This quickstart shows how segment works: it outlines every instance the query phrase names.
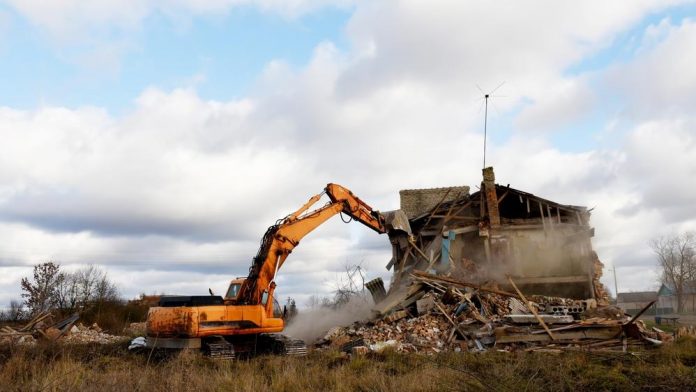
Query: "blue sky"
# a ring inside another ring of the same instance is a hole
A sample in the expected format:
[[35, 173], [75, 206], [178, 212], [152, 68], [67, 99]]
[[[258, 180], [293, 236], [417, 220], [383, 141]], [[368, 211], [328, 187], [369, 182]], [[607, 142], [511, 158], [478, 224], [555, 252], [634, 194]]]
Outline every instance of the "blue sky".
[[[52, 258], [70, 269], [93, 263], [107, 269], [127, 297], [144, 290], [195, 292], [201, 287], [222, 291], [229, 277], [243, 274], [265, 228], [331, 182], [342, 183], [379, 210], [398, 209], [398, 189], [479, 184], [483, 139], [483, 113], [478, 85], [488, 92], [503, 82], [489, 110], [487, 163], [494, 165], [500, 182], [563, 203], [596, 207], [592, 220], [598, 234], [593, 243], [605, 265], [618, 267], [619, 285], [630, 291], [655, 287], [657, 274], [648, 241], [655, 236], [696, 229], [696, 187], [683, 180], [696, 172], [696, 6], [693, 1], [544, 2], [435, 0], [431, 2], [338, 0], [332, 1], [181, 0], [175, 3], [146, 0], [70, 1], [0, 0], [0, 219], [0, 304], [18, 297], [18, 281], [38, 262]], [[282, 294], [306, 299], [311, 294], [328, 295], [345, 263], [363, 260], [370, 277], [388, 278], [389, 244], [362, 227], [346, 227], [336, 220], [305, 239], [284, 269]], [[663, 191], [673, 187], [676, 200]]]
[[[158, 12], [149, 15], [138, 30], [121, 34], [107, 33], [105, 40], [94, 43], [64, 42], [52, 39], [50, 33], [39, 29], [23, 16], [9, 6], [0, 4], [9, 26], [5, 28], [0, 48], [2, 59], [0, 63], [0, 104], [23, 108], [54, 104], [73, 108], [87, 105], [104, 107], [117, 114], [132, 107], [132, 101], [144, 89], [151, 86], [167, 89], [188, 85], [195, 88], [203, 98], [215, 100], [225, 100], [243, 96], [269, 61], [280, 60], [292, 66], [300, 67], [309, 60], [315, 47], [325, 40], [340, 48], [348, 45], [342, 31], [350, 15], [349, 10], [330, 7], [296, 18], [290, 18], [262, 11], [250, 6], [238, 8], [217, 16], [195, 16], [183, 22]], [[99, 45], [118, 45], [122, 42], [125, 47], [119, 57], [108, 67], [94, 66], [83, 58], [98, 50]]]

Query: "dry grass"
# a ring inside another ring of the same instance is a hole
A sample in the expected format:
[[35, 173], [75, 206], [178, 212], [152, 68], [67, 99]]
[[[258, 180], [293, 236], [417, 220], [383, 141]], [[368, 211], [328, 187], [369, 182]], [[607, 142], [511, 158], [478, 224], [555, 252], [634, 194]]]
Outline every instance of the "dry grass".
[[154, 357], [148, 359], [148, 353], [134, 354], [128, 352], [123, 344], [108, 346], [75, 346], [41, 345], [34, 347], [0, 347], [0, 389], [4, 391], [167, 391], [258, 391], [262, 390], [285, 391], [312, 390], [362, 391], [502, 390], [506, 391], [591, 391], [604, 390], [621, 391], [650, 390], [673, 391], [696, 390], [696, 339], [682, 339], [674, 345], [644, 353], [638, 357], [627, 355], [605, 355], [586, 353], [565, 353], [557, 355], [545, 353], [527, 353], [445, 354], [429, 357], [418, 355], [404, 355], [391, 352], [362, 358], [346, 359], [333, 352], [315, 352], [305, 358], [262, 357], [247, 361], [222, 362], [210, 361], [192, 352], [186, 352], [166, 358]]

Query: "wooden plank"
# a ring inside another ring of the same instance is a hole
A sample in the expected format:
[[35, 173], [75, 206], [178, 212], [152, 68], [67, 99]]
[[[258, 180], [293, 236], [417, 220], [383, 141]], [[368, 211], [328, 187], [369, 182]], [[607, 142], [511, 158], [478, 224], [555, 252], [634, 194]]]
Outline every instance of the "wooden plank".
[[22, 331], [27, 331], [33, 328], [35, 324], [36, 324], [42, 321], [51, 316], [50, 312], [44, 312], [39, 314], [33, 319], [23, 327], [19, 330]]
[[405, 264], [409, 257], [411, 253], [411, 247], [408, 247], [408, 248], [404, 254], [404, 255], [398, 266], [398, 273], [397, 273], [395, 282], [396, 284], [400, 283], [402, 276]]
[[420, 255], [429, 263], [431, 262], [430, 258], [422, 252], [422, 251], [414, 242], [410, 241], [409, 242], [409, 243], [417, 252]]
[[438, 309], [446, 318], [460, 334], [464, 339], [466, 339], [466, 335], [460, 330], [458, 325], [457, 325], [443, 308], [440, 304], [438, 300], [434, 302]]
[[642, 310], [632, 317], [632, 319], [624, 325], [629, 325], [634, 323], [639, 317], [653, 305], [657, 300], [653, 300], [645, 306]]
[[445, 218], [452, 219], [471, 220], [480, 220], [480, 217], [478, 217], [467, 215], [451, 215], [449, 216], [445, 214], [446, 215], [433, 215], [433, 218]]
[[552, 332], [551, 332], [546, 324], [536, 311], [536, 310], [532, 305], [526, 298], [519, 289], [514, 282], [511, 277], [508, 276], [508, 280], [523, 301], [545, 330], [551, 339], [551, 340], [555, 340]]
[[452, 232], [456, 235], [459, 234], [463, 234], [471, 232], [477, 232], [479, 229], [478, 225], [474, 225], [465, 227], [461, 228], [453, 229], [448, 230], [448, 232]]
[[418, 283], [412, 285], [407, 288], [402, 288], [389, 294], [388, 296], [373, 308], [373, 311], [377, 312], [381, 315], [384, 315], [397, 308], [407, 306], [419, 299], [425, 294], [422, 291], [422, 284]]
[[473, 288], [477, 290], [520, 299], [519, 295], [501, 290], [483, 287], [483, 286], [476, 284], [436, 275], [430, 274], [426, 272], [416, 270], [411, 273], [414, 277], [425, 280], [430, 280], [432, 281], [446, 283], [450, 285], [465, 288]]

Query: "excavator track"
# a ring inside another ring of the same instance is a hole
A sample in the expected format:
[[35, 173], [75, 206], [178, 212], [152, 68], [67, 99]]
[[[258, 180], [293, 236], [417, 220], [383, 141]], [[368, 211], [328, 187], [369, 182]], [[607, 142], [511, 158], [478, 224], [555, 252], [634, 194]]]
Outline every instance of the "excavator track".
[[205, 354], [209, 357], [213, 359], [226, 360], [234, 360], [236, 357], [234, 346], [229, 342], [221, 336], [217, 337], [214, 337], [206, 340], [203, 345], [203, 350]]
[[269, 352], [277, 355], [294, 356], [307, 356], [307, 347], [304, 341], [300, 339], [293, 339], [287, 336], [279, 334], [262, 334], [260, 337], [260, 342]]

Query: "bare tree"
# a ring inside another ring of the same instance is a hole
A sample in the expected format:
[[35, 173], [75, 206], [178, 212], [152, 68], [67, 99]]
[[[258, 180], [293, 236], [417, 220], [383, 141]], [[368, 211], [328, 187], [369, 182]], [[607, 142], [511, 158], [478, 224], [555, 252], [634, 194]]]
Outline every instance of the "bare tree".
[[0, 313], [0, 320], [4, 321], [15, 322], [23, 320], [26, 318], [26, 313], [23, 307], [21, 302], [17, 300], [11, 300], [8, 309]]
[[58, 296], [58, 308], [66, 312], [81, 311], [88, 307], [95, 305], [99, 305], [105, 302], [114, 301], [118, 299], [118, 292], [114, 284], [108, 280], [106, 272], [94, 265], [90, 265], [72, 273], [62, 273], [62, 278], [58, 280], [57, 294]]
[[333, 307], [340, 307], [348, 303], [352, 298], [366, 294], [365, 293], [365, 272], [361, 265], [362, 263], [355, 265], [345, 265], [345, 274], [338, 279], [334, 293]]
[[79, 306], [80, 299], [79, 287], [74, 275], [63, 273], [61, 273], [61, 277], [56, 281], [56, 307], [69, 313], [71, 313], [77, 310]]
[[71, 273], [61, 271], [59, 263], [47, 262], [34, 267], [33, 281], [23, 277], [21, 284], [26, 304], [33, 314], [44, 310], [58, 309], [67, 313], [82, 311], [91, 306], [118, 300], [118, 292], [116, 286], [109, 280], [105, 271], [93, 265], [88, 266]]
[[332, 307], [332, 301], [328, 297], [324, 296], [320, 296], [316, 294], [310, 296], [305, 304], [308, 308], [312, 309], [316, 309], [324, 307]]
[[658, 257], [658, 263], [662, 270], [661, 278], [662, 282], [674, 290], [674, 294], [677, 300], [677, 312], [681, 312], [683, 308], [685, 296], [685, 290], [691, 282], [696, 279], [696, 234], [692, 232], [672, 235], [655, 239], [650, 242], [650, 246]]
[[63, 278], [59, 270], [60, 265], [52, 262], [46, 262], [34, 266], [33, 271], [33, 281], [26, 277], [22, 278], [21, 283], [21, 288], [23, 292], [21, 295], [24, 299], [26, 305], [33, 314], [52, 309], [58, 304], [57, 288]]

